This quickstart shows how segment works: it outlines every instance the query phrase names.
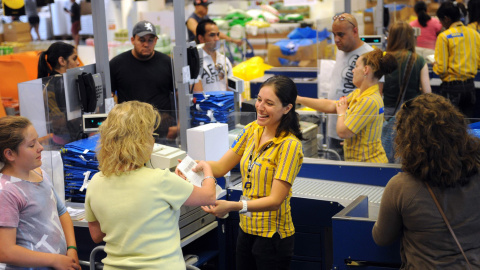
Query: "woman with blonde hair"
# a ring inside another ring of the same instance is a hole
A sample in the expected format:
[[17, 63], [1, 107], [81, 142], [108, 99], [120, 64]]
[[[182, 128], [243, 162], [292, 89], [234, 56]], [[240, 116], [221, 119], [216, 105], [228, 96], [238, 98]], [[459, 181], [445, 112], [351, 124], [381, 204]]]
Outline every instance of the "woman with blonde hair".
[[149, 161], [154, 144], [153, 133], [160, 123], [160, 115], [151, 104], [135, 101], [128, 101], [115, 106], [99, 129], [100, 135], [97, 155], [100, 172], [95, 175], [88, 186], [85, 203], [86, 216], [92, 238], [96, 243], [106, 241], [105, 250], [107, 257], [102, 261], [107, 269], [185, 269], [185, 264], [180, 246], [180, 234], [178, 225], [181, 205], [197, 206], [215, 203], [215, 187], [216, 181], [208, 164], [202, 161], [195, 169], [203, 169], [205, 177], [201, 187], [194, 186], [168, 170], [146, 168], [144, 164]]
[[[396, 137], [395, 136], [396, 152], [401, 161], [402, 171], [391, 179], [386, 186], [382, 197], [378, 218], [373, 228], [373, 238], [378, 245], [388, 245], [400, 238], [401, 248], [402, 269], [480, 269], [480, 195], [480, 140], [469, 133], [465, 117], [443, 96], [428, 93], [406, 102], [397, 114]], [[444, 211], [445, 219], [440, 213]], [[449, 224], [453, 232], [449, 231]]]
[[394, 163], [394, 158], [393, 139], [395, 135], [393, 130], [393, 126], [395, 122], [394, 116], [403, 102], [413, 98], [423, 93], [431, 93], [431, 88], [428, 67], [424, 58], [415, 52], [415, 38], [413, 28], [407, 23], [403, 21], [397, 21], [390, 27], [387, 46], [387, 52], [391, 53], [396, 59], [399, 67], [391, 73], [385, 76], [385, 82], [383, 88], [383, 97], [385, 108], [385, 121], [382, 133], [382, 143], [390, 163]]
[[302, 97], [297, 98], [296, 102], [322, 112], [329, 113], [338, 113], [336, 129], [338, 136], [345, 139], [344, 144], [345, 160], [350, 161], [384, 163], [389, 163], [381, 142], [381, 133], [384, 116], [384, 105], [379, 90], [378, 82], [381, 77], [392, 72], [397, 68], [397, 63], [394, 56], [390, 53], [382, 52], [379, 48], [360, 56], [353, 71], [353, 84], [358, 88], [345, 97], [340, 98], [339, 100], [317, 99]]

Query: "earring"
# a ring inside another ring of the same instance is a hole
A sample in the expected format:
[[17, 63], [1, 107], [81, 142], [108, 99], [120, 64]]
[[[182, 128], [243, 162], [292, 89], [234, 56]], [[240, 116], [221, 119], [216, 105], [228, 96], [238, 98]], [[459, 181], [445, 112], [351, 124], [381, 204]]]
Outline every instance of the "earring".
[[362, 77], [366, 78], [367, 76], [367, 74], [363, 74], [365, 75]]

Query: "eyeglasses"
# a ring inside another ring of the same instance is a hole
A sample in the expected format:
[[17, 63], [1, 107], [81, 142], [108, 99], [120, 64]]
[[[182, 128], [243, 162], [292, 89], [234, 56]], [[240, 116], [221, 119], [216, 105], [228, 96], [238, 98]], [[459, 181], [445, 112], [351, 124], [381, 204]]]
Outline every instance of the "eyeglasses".
[[343, 15], [335, 15], [332, 19], [334, 23], [337, 19], [340, 21], [345, 21], [349, 22], [352, 26], [357, 27], [357, 26], [346, 17]]

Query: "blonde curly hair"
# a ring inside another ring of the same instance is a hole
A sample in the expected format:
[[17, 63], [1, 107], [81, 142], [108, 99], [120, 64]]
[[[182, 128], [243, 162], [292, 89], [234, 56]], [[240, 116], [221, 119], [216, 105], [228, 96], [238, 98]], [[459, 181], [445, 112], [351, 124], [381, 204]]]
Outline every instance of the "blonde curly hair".
[[117, 175], [137, 169], [143, 166], [150, 158], [152, 152], [154, 140], [152, 133], [160, 125], [161, 117], [157, 110], [151, 105], [147, 103], [136, 101], [129, 101], [116, 105], [110, 112], [107, 118], [99, 128], [100, 136], [97, 152], [97, 158], [99, 162], [99, 170], [106, 176]]

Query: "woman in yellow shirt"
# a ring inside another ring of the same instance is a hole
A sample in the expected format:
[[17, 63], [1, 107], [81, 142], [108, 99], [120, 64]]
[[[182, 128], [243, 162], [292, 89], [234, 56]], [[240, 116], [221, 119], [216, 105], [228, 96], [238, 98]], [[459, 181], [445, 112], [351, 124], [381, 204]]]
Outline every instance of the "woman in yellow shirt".
[[376, 50], [363, 54], [357, 61], [353, 73], [353, 83], [358, 88], [346, 97], [342, 97], [337, 101], [325, 99], [317, 99], [302, 97], [297, 97], [297, 102], [301, 104], [322, 112], [329, 113], [338, 113], [338, 118], [336, 128], [338, 134], [341, 138], [345, 139], [344, 143], [345, 161], [351, 161], [384, 163], [389, 163], [381, 142], [381, 133], [384, 117], [384, 103], [379, 91], [378, 81], [383, 75], [392, 73], [397, 67], [397, 62], [392, 54]]
[[262, 269], [267, 270], [290, 270], [290, 263], [293, 253], [295, 231], [292, 220], [290, 204], [292, 193], [291, 188], [303, 162], [302, 138], [298, 116], [295, 110], [295, 100], [297, 96], [297, 89], [294, 82], [290, 78], [283, 76], [274, 76], [265, 81], [261, 86], [255, 106], [257, 113], [257, 120], [247, 125], [224, 156], [218, 161], [208, 161], [215, 177], [222, 176], [239, 163], [242, 176], [243, 194], [240, 201], [233, 201], [217, 200], [214, 206], [202, 207], [206, 212], [222, 217], [232, 211], [238, 211], [240, 218], [240, 228], [237, 240], [236, 253], [236, 270]]
[[466, 8], [462, 3], [452, 2], [443, 2], [437, 11], [437, 15], [446, 30], [438, 36], [435, 48], [435, 62], [433, 66], [433, 71], [438, 74], [442, 81], [439, 94], [447, 98], [464, 114], [470, 118], [474, 117], [476, 96], [475, 92], [474, 79], [480, 67], [480, 34], [473, 29], [464, 25], [460, 20], [463, 14], [466, 14]]

